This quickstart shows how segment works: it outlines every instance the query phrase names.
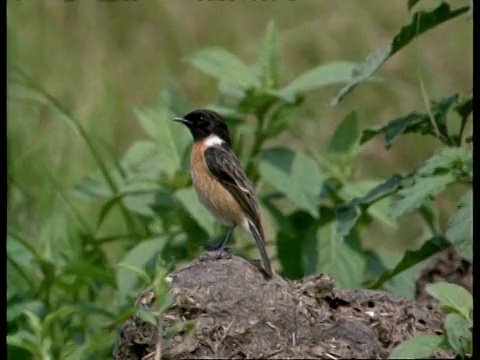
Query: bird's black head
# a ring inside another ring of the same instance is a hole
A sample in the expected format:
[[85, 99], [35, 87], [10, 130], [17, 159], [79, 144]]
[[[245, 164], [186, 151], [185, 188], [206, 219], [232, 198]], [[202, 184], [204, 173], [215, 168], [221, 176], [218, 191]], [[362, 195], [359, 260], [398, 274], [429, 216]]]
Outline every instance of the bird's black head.
[[215, 135], [222, 139], [230, 146], [231, 142], [229, 132], [224, 120], [219, 114], [211, 110], [203, 109], [199, 109], [193, 111], [182, 117], [177, 117], [172, 120], [183, 123], [190, 131], [195, 141], [203, 140], [211, 135]]

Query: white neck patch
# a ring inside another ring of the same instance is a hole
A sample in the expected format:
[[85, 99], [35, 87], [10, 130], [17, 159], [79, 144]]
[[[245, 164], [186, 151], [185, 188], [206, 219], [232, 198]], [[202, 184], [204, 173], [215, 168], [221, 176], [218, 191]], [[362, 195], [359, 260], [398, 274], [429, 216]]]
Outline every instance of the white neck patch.
[[206, 147], [208, 147], [221, 145], [225, 142], [221, 138], [216, 135], [212, 134], [205, 139], [204, 142], [206, 145]]

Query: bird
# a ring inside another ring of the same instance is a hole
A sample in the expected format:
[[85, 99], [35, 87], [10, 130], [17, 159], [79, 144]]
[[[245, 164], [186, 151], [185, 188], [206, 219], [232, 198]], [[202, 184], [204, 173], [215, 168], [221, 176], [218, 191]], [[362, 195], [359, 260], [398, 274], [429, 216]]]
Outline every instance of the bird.
[[219, 251], [223, 251], [232, 234], [234, 229], [238, 226], [242, 228], [254, 238], [261, 257], [262, 265], [265, 274], [268, 278], [272, 278], [272, 269], [265, 246], [265, 238], [258, 204], [252, 186], [232, 148], [230, 133], [223, 117], [215, 111], [207, 109], [197, 109], [181, 117], [176, 117], [172, 119], [186, 126], [192, 135], [194, 143], [192, 148], [190, 160], [190, 172], [193, 184], [199, 200], [212, 215], [221, 223], [230, 227], [225, 237], [214, 249]]

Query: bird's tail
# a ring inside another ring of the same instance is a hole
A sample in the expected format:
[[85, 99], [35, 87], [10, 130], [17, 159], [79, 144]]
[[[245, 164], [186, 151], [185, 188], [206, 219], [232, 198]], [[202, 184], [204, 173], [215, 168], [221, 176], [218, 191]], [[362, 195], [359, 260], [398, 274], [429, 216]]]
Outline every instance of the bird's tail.
[[254, 238], [261, 257], [262, 262], [265, 273], [270, 279], [272, 276], [272, 271], [270, 262], [266, 251], [264, 239], [263, 230], [260, 224], [260, 228], [259, 230], [252, 221], [248, 220], [247, 221], [248, 228], [246, 230], [251, 233]]

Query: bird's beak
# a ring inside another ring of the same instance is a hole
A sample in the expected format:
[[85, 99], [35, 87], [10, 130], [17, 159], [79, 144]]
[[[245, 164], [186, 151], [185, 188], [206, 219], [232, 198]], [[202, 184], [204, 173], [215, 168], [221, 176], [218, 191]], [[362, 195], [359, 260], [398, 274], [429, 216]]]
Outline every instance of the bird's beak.
[[189, 122], [188, 120], [181, 117], [176, 117], [172, 119], [174, 120], [172, 121], [180, 122], [186, 124], [190, 123]]

